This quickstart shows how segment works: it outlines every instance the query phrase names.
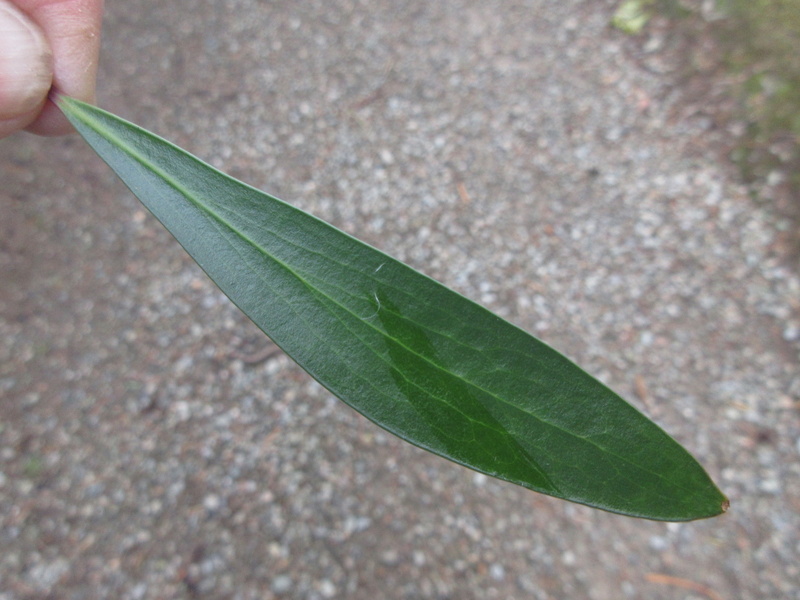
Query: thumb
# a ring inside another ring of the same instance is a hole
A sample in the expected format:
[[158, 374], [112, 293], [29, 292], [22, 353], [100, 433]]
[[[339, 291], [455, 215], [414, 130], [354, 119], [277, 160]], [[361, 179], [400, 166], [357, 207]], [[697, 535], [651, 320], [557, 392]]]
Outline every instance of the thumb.
[[44, 105], [53, 78], [52, 53], [43, 32], [28, 16], [7, 0], [0, 0], [0, 138], [26, 126], [35, 120]]

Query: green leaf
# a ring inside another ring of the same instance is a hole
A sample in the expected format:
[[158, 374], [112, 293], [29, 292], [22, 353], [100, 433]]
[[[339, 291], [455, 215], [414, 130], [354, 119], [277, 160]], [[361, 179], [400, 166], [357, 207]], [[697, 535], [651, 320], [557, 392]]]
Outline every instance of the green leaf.
[[640, 33], [651, 18], [651, 13], [653, 0], [624, 0], [619, 6], [612, 18], [612, 25], [625, 33], [633, 35]]
[[476, 470], [546, 494], [614, 512], [657, 520], [689, 520], [717, 515], [727, 509], [727, 501], [692, 456], [652, 422], [595, 379], [542, 342], [439, 283], [304, 212], [229, 177], [168, 142], [109, 113], [62, 95], [56, 100], [73, 125], [229, 297], [298, 364], [334, 394], [381, 427], [418, 446]]

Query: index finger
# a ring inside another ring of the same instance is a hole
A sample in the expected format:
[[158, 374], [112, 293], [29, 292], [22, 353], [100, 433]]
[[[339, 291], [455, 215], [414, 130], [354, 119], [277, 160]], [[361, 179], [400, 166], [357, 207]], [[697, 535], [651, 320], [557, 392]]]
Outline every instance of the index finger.
[[[53, 87], [65, 94], [90, 103], [95, 102], [96, 77], [99, 53], [101, 24], [104, 0], [14, 0], [15, 4], [30, 16], [33, 21], [43, 30], [53, 54]], [[57, 135], [70, 132], [72, 128], [53, 102], [48, 100], [39, 116], [27, 129], [41, 135]]]

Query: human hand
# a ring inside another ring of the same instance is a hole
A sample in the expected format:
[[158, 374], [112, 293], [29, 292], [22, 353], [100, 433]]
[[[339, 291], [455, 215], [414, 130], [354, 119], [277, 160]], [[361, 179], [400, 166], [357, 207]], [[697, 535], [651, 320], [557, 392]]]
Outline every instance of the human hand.
[[52, 88], [86, 102], [94, 102], [97, 65], [98, 61], [103, 0], [0, 0], [0, 139], [22, 129], [42, 135], [60, 135], [73, 131], [68, 122], [47, 95]]

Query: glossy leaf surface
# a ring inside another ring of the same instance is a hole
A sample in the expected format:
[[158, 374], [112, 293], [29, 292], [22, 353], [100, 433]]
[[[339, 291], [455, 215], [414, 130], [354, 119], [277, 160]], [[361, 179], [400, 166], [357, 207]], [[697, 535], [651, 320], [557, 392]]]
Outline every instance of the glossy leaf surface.
[[385, 429], [418, 446], [476, 470], [546, 494], [619, 513], [661, 520], [688, 520], [718, 515], [728, 503], [693, 457], [652, 422], [602, 384], [542, 342], [439, 283], [304, 212], [229, 177], [159, 137], [102, 110], [62, 96], [57, 102], [80, 133], [240, 309], [314, 378], [349, 405]]

